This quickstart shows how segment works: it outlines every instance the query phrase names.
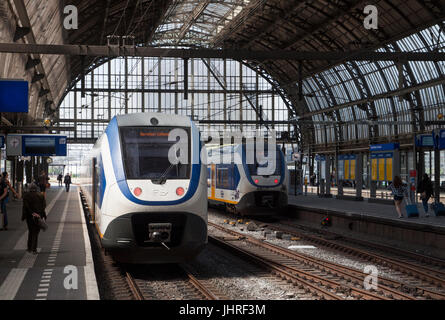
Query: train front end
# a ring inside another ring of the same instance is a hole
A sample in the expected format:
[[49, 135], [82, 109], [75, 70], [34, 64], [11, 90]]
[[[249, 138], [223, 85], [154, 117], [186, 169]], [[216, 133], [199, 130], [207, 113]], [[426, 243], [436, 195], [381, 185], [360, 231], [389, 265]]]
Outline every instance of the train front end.
[[285, 158], [283, 152], [278, 147], [273, 151], [273, 155], [268, 156], [267, 152], [262, 154], [265, 158], [269, 157], [270, 161], [262, 162], [255, 156], [253, 163], [249, 163], [246, 160], [245, 146], [243, 146], [243, 170], [246, 178], [244, 188], [245, 194], [236, 206], [238, 212], [244, 215], [269, 215], [272, 213], [276, 213], [288, 207], [288, 192], [289, 174], [285, 162]]
[[103, 179], [100, 214], [98, 224], [103, 247], [112, 254], [116, 260], [128, 263], [175, 263], [185, 261], [194, 257], [203, 249], [207, 242], [207, 229], [206, 172], [200, 158], [201, 147], [198, 129], [188, 117], [154, 113], [143, 113], [134, 115], [116, 116], [106, 130], [106, 137], [103, 141], [101, 165], [104, 167], [99, 179]]

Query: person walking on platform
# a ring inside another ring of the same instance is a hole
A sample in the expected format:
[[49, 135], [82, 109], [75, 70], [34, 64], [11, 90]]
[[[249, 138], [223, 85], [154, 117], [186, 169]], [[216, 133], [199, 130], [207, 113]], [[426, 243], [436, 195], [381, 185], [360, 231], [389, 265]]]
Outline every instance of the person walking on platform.
[[29, 192], [25, 193], [23, 197], [22, 220], [23, 222], [25, 219], [28, 227], [28, 234], [27, 251], [34, 254], [37, 254], [37, 249], [38, 237], [40, 230], [40, 228], [36, 222], [35, 219], [39, 217], [45, 220], [47, 218], [45, 210], [46, 206], [46, 202], [45, 198], [42, 194], [38, 192], [39, 188], [36, 184], [32, 183], [29, 187]]
[[62, 173], [60, 173], [57, 178], [57, 179], [59, 183], [60, 188], [62, 185], [63, 176]]
[[391, 190], [394, 197], [394, 201], [397, 213], [398, 213], [398, 217], [401, 218], [403, 217], [401, 205], [405, 195], [407, 194], [407, 186], [403, 184], [402, 180], [399, 176], [395, 176], [393, 182], [389, 185], [388, 189]]
[[7, 172], [3, 172], [1, 177], [0, 184], [0, 204], [1, 212], [3, 216], [3, 227], [4, 228], [0, 229], [5, 231], [9, 229], [7, 229], [8, 224], [7, 211], [6, 205], [9, 200], [9, 189], [14, 193], [14, 197], [18, 199], [18, 195], [10, 183], [8, 179], [8, 174]]
[[48, 184], [49, 178], [44, 171], [42, 171], [39, 177], [38, 181], [40, 190], [42, 193], [45, 198], [46, 196], [46, 189]]
[[69, 192], [70, 186], [71, 182], [72, 183], [70, 174], [68, 172], [66, 176], [65, 175], [64, 181], [66, 188], [66, 192]]
[[428, 202], [431, 197], [433, 193], [433, 184], [428, 175], [424, 174], [422, 179], [419, 183], [417, 187], [417, 192], [421, 194], [420, 196], [421, 198], [424, 209], [427, 218], [428, 216], [429, 218], [428, 207]]

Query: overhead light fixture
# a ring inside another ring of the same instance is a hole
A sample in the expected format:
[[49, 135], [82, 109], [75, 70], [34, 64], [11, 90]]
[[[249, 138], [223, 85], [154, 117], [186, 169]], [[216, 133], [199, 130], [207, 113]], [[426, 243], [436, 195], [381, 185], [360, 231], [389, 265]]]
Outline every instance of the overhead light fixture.
[[25, 69], [26, 70], [28, 70], [36, 66], [41, 63], [41, 60], [39, 59], [32, 59], [29, 55], [28, 60], [26, 64]]
[[39, 93], [39, 97], [41, 97], [45, 96], [50, 93], [50, 90], [46, 89], [43, 88], [45, 87], [42, 87]]
[[43, 79], [45, 76], [46, 75], [42, 74], [35, 73], [32, 79], [31, 83], [35, 83]]
[[25, 36], [30, 33], [31, 29], [28, 27], [24, 27], [16, 26], [16, 28], [13, 41], [16, 42]]

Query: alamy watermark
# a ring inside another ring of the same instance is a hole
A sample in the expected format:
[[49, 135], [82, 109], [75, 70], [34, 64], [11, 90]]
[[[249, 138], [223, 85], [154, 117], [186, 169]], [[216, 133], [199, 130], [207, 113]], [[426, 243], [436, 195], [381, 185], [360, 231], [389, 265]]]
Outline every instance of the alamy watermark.
[[66, 30], [76, 30], [79, 28], [78, 17], [78, 10], [76, 6], [72, 5], [67, 5], [64, 9], [64, 14], [66, 15], [64, 19], [63, 25]]
[[68, 274], [64, 279], [63, 285], [66, 290], [77, 290], [78, 288], [78, 271], [77, 267], [72, 265], [65, 266], [64, 273], [64, 274]]
[[377, 290], [378, 286], [378, 270], [376, 266], [372, 265], [366, 265], [363, 272], [370, 275], [366, 276], [363, 282], [364, 288], [369, 291], [370, 290]]
[[378, 10], [376, 6], [372, 5], [367, 5], [364, 9], [364, 13], [368, 15], [364, 18], [364, 28], [368, 30], [374, 29], [374, 30], [378, 29]]
[[[79, 28], [78, 9], [75, 5], [68, 5], [64, 7], [64, 12], [65, 16], [63, 24], [66, 30], [76, 30]], [[374, 5], [367, 5], [364, 9], [363, 13], [367, 15], [364, 20], [363, 24], [365, 29], [369, 30], [374, 29], [378, 29], [378, 8]]]
[[[193, 164], [198, 164], [200, 160], [204, 165], [215, 164], [256, 164], [258, 175], [271, 175], [275, 172], [277, 156], [276, 132], [272, 130], [268, 134], [267, 138], [259, 132], [254, 135], [245, 136], [245, 133], [233, 131], [221, 133], [216, 131], [201, 134], [201, 142], [210, 144], [208, 148], [202, 148], [199, 157], [195, 156], [191, 160]], [[183, 129], [178, 128], [170, 131], [168, 137], [168, 142], [176, 142], [169, 148], [168, 155], [168, 159], [171, 165], [184, 164], [188, 164], [189, 160], [189, 144], [190, 140], [188, 132]], [[222, 146], [219, 144], [223, 142]]]

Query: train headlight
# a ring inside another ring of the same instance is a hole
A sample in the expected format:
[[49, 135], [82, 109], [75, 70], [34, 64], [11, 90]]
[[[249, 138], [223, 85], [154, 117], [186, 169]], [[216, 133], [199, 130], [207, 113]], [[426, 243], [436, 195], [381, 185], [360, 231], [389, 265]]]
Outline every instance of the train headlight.
[[278, 178], [277, 180], [276, 178], [274, 181], [275, 184], [278, 184], [279, 182]]
[[260, 182], [258, 181], [260, 180], [256, 179], [254, 180], [255, 184], [258, 184]]
[[183, 196], [185, 192], [184, 188], [180, 187], [179, 186], [176, 190], [176, 194], [179, 196]]
[[142, 189], [138, 187], [134, 189], [134, 195], [136, 196], [140, 196], [142, 193]]

